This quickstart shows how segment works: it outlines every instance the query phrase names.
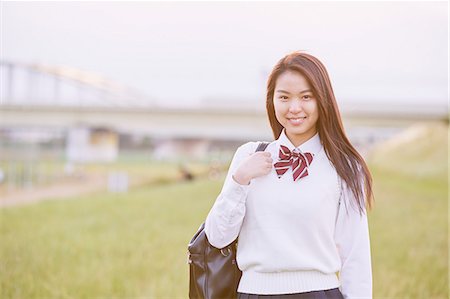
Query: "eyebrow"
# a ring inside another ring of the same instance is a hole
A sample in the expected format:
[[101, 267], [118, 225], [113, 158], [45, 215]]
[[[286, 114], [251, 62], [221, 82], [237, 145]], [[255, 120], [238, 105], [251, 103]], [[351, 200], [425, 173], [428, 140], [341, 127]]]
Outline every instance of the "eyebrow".
[[[275, 92], [279, 93], [283, 93], [290, 94], [288, 91], [282, 90], [278, 90]], [[299, 93], [300, 94], [308, 92], [312, 92], [311, 90], [307, 89], [308, 90], [304, 90]]]

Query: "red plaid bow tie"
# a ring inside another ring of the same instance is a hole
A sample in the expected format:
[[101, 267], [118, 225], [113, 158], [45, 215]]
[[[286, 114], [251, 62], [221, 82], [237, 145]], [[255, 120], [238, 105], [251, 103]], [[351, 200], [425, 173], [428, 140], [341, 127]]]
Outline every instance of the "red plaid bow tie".
[[280, 145], [279, 156], [279, 162], [275, 163], [274, 166], [276, 170], [277, 174], [279, 178], [292, 166], [293, 177], [294, 181], [295, 181], [308, 175], [308, 172], [307, 168], [311, 163], [313, 159], [314, 154], [307, 152], [303, 153], [291, 152], [288, 147], [284, 146], [285, 145]]

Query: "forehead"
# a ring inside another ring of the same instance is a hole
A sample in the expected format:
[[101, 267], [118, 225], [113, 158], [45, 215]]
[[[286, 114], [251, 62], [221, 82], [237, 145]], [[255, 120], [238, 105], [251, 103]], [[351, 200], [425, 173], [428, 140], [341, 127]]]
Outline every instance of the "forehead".
[[310, 89], [310, 85], [308, 81], [305, 76], [298, 72], [292, 71], [286, 71], [279, 75], [279, 76], [276, 81], [275, 88], [276, 92], [279, 88], [280, 89], [291, 92], [292, 93], [298, 93], [307, 89]]

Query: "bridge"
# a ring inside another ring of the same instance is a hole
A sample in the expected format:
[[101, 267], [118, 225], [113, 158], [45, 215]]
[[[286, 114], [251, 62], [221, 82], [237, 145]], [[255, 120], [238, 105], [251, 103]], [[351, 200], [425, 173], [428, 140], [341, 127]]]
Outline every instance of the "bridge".
[[[72, 147], [70, 141], [92, 143], [93, 136], [105, 148], [109, 147], [110, 156], [114, 157], [117, 153], [117, 138], [117, 134], [148, 136], [158, 141], [156, 152], [173, 154], [180, 147], [185, 151], [187, 144], [195, 152], [203, 152], [209, 148], [212, 142], [220, 140], [238, 143], [248, 140], [273, 140], [263, 103], [239, 103], [239, 107], [228, 103], [195, 107], [184, 107], [170, 108], [158, 106], [151, 98], [125, 86], [91, 73], [66, 67], [58, 67], [39, 64], [23, 64], [8, 62], [1, 62], [0, 131], [4, 139], [11, 135], [6, 133], [18, 128], [30, 130], [40, 129], [63, 130], [68, 137], [68, 147]], [[383, 106], [373, 104], [343, 103], [340, 107], [347, 133], [355, 143], [373, 142], [384, 138], [417, 121], [433, 121], [440, 120], [448, 122], [448, 113], [447, 106], [413, 105], [408, 106], [391, 104]], [[95, 157], [91, 151], [85, 151], [85, 156]], [[85, 136], [82, 142], [80, 135]], [[100, 154], [104, 157], [109, 155]]]

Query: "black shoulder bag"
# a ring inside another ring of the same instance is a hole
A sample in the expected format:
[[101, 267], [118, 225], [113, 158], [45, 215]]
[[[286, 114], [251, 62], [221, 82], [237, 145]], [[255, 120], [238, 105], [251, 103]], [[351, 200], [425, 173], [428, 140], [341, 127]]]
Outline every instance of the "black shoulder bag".
[[[189, 298], [216, 299], [222, 299], [237, 298], [237, 289], [242, 273], [238, 267], [236, 259], [237, 245], [238, 238], [227, 246], [221, 249], [213, 247], [208, 241], [204, 231], [205, 223], [203, 223], [195, 234], [188, 246], [188, 260], [190, 271]], [[262, 142], [258, 146], [256, 151], [264, 151], [269, 143]]]

